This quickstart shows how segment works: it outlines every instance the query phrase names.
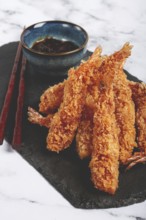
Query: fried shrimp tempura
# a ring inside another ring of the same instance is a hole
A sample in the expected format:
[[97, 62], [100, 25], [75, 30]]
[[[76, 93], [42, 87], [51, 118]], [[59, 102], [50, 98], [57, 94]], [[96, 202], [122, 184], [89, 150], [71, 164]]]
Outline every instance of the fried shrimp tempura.
[[78, 125], [78, 123], [80, 119], [82, 108], [84, 104], [86, 88], [86, 84], [84, 84], [83, 75], [86, 71], [86, 69], [82, 69], [83, 72], [74, 69], [70, 69], [68, 79], [65, 85], [64, 92], [63, 102], [60, 107], [58, 112], [55, 114], [51, 124], [49, 133], [47, 139], [47, 147], [49, 150], [59, 152], [59, 151], [64, 149], [69, 146], [70, 142], [71, 143]]
[[114, 91], [115, 97], [116, 113], [115, 111], [117, 123], [119, 129], [119, 133], [120, 153], [120, 161], [123, 165], [132, 154], [133, 149], [136, 144], [135, 140], [136, 136], [135, 127], [134, 128], [135, 120], [135, 111], [134, 104], [132, 100], [132, 93], [130, 88], [129, 87], [127, 79], [125, 74], [123, 71], [123, 65], [125, 62], [127, 57], [131, 55], [131, 50], [132, 46], [128, 43], [126, 43], [120, 51], [118, 51], [114, 54], [115, 60], [116, 62], [121, 59], [121, 64], [117, 70], [117, 73], [115, 74], [114, 83]]
[[80, 120], [83, 107], [85, 103], [85, 98], [87, 90], [87, 85], [90, 84], [90, 79], [92, 74], [94, 74], [94, 70], [99, 64], [100, 66], [100, 59], [95, 60], [96, 56], [99, 58], [99, 55], [97, 55], [101, 52], [101, 48], [95, 50], [95, 52], [89, 59], [89, 60], [83, 63], [76, 69], [70, 69], [69, 71], [68, 78], [65, 84], [64, 91], [63, 101], [58, 111], [54, 116], [50, 126], [50, 130], [47, 139], [47, 148], [53, 151], [59, 152], [59, 151], [64, 149], [68, 147], [71, 143], [73, 139]]
[[[86, 99], [84, 109], [82, 113], [81, 121], [80, 121], [77, 132], [76, 137], [76, 146], [77, 152], [80, 158], [83, 159], [90, 156], [92, 151], [92, 147], [93, 129], [93, 116], [94, 112], [95, 104], [97, 101], [98, 97], [96, 80], [95, 80], [97, 77], [97, 70], [99, 66], [98, 64], [97, 66], [94, 70], [94, 74], [90, 77], [90, 84], [87, 89]], [[101, 60], [101, 64], [105, 58], [105, 56], [101, 56], [101, 48], [97, 48], [94, 53], [94, 56], [92, 56], [92, 59], [95, 60], [95, 66], [96, 64], [96, 59]]]
[[[96, 109], [93, 120], [94, 124], [93, 131], [93, 147], [90, 164], [91, 175], [91, 179], [94, 184], [95, 188], [107, 192], [111, 194], [114, 194], [118, 186], [119, 166], [119, 149], [118, 134], [116, 125], [115, 114], [115, 105], [114, 98], [113, 87], [114, 86], [110, 85], [107, 86], [107, 84], [104, 86], [102, 81], [100, 86], [99, 86], [100, 92], [98, 101]], [[102, 90], [100, 87], [103, 87]]]
[[44, 92], [40, 98], [39, 111], [46, 114], [50, 112], [54, 112], [59, 108], [60, 104], [61, 103], [63, 99], [64, 87], [66, 80], [64, 80], [64, 81], [56, 85], [50, 87]]
[[122, 66], [125, 60], [129, 55], [129, 48], [131, 48], [130, 44], [125, 44], [122, 49], [116, 52], [112, 55], [106, 58], [98, 69], [99, 73], [97, 80], [99, 81], [97, 85], [98, 85], [98, 90], [97, 92], [99, 95], [98, 101], [96, 105], [96, 110], [94, 114], [93, 121], [94, 125], [93, 130], [93, 148], [92, 152], [90, 165], [91, 173], [91, 178], [94, 184], [95, 188], [102, 190], [111, 194], [114, 194], [118, 186], [119, 166], [119, 153], [120, 149], [118, 136], [119, 132], [117, 125], [115, 114], [115, 102], [113, 86], [114, 79], [117, 73]]
[[128, 165], [128, 169], [129, 169], [138, 163], [142, 163], [146, 162], [146, 85], [145, 83], [131, 82], [133, 81], [129, 82], [129, 85], [132, 91], [132, 96], [135, 104], [136, 110], [136, 118], [137, 136], [138, 147], [140, 150], [140, 152], [136, 152], [130, 159], [129, 157], [128, 163], [130, 163], [129, 167]]
[[[45, 91], [40, 100], [39, 110], [48, 116], [43, 116], [31, 108], [28, 108], [28, 120], [33, 123], [38, 124], [42, 126], [46, 126], [49, 130], [47, 138], [47, 149], [58, 152], [68, 147], [76, 135], [76, 147], [79, 158], [92, 157], [89, 165], [91, 172], [91, 180], [96, 188], [110, 194], [114, 194], [118, 186], [119, 166], [120, 163], [125, 164], [129, 162], [130, 164], [128, 168], [130, 168], [137, 163], [146, 162], [146, 84], [129, 82], [123, 70], [123, 65], [130, 54], [132, 46], [127, 42], [120, 50], [109, 56], [101, 56], [101, 48], [97, 48], [92, 55], [87, 61], [83, 61], [79, 67], [70, 69], [68, 73], [68, 78], [63, 82], [51, 87]], [[140, 150], [132, 156], [133, 147], [136, 145], [135, 140], [135, 108], [136, 110], [136, 122], [138, 133], [138, 146]]]
[[[96, 68], [95, 74], [91, 79], [90, 84], [87, 89], [87, 94], [85, 103], [84, 110], [82, 114], [81, 120], [77, 131], [76, 138], [76, 146], [78, 154], [81, 159], [83, 159], [90, 156], [92, 151], [92, 147], [93, 129], [93, 117], [95, 109], [96, 103], [98, 100], [97, 81], [97, 70]], [[102, 56], [102, 58], [100, 57], [101, 60], [105, 59]]]
[[115, 76], [114, 83], [114, 89], [115, 101], [116, 109], [115, 113], [117, 122], [117, 125], [119, 129], [119, 133], [120, 153], [120, 163], [125, 164], [127, 160], [131, 157], [133, 149], [137, 145], [135, 141], [136, 137], [135, 124], [135, 107], [132, 98], [132, 93], [130, 87], [129, 87], [127, 78], [124, 72], [120, 69]]
[[138, 147], [139, 147], [141, 151], [145, 152], [146, 155], [146, 84], [142, 83], [130, 82], [129, 84], [132, 90], [132, 96], [135, 104], [136, 110], [136, 119], [137, 135]]

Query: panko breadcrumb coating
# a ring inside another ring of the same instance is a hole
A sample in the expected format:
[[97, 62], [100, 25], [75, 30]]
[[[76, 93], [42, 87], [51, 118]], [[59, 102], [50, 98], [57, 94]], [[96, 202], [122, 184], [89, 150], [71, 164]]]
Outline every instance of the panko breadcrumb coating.
[[[97, 79], [97, 72], [98, 68], [101, 64], [99, 65], [97, 61], [97, 65], [95, 61], [94, 75], [93, 73], [90, 77], [90, 83], [87, 88], [87, 92], [86, 97], [84, 109], [82, 113], [82, 115], [78, 128], [76, 136], [76, 146], [77, 152], [80, 158], [83, 159], [90, 156], [92, 151], [92, 147], [93, 129], [93, 117], [95, 105], [98, 99], [97, 86], [96, 77]], [[102, 51], [100, 47], [99, 47], [95, 50], [94, 54], [94, 58], [93, 56], [91, 57], [93, 60], [95, 59], [99, 61], [100, 59], [101, 63], [102, 63], [105, 58], [104, 56], [101, 56], [101, 51]]]
[[58, 152], [68, 147], [71, 143], [74, 137], [76, 131], [78, 127], [81, 116], [85, 102], [86, 93], [87, 91], [87, 87], [90, 83], [90, 79], [94, 72], [95, 67], [96, 67], [101, 64], [99, 57], [100, 49], [96, 49], [94, 53], [92, 55], [87, 61], [83, 63], [76, 69], [70, 69], [68, 75], [68, 79], [65, 84], [64, 91], [63, 101], [58, 111], [54, 116], [52, 122], [51, 120], [50, 130], [47, 139], [47, 147], [49, 150]]
[[138, 146], [143, 153], [144, 151], [146, 155], [146, 84], [142, 83], [129, 82], [131, 83], [129, 83], [131, 90], [132, 88], [132, 96], [135, 104], [136, 110], [136, 120], [137, 134], [137, 138]]
[[[83, 61], [76, 69], [73, 68], [69, 70], [67, 80], [51, 87], [45, 91], [40, 100], [39, 111], [47, 115], [46, 118], [31, 108], [28, 109], [29, 121], [47, 127], [49, 131], [47, 138], [47, 148], [52, 151], [58, 152], [68, 147], [71, 143], [76, 135], [76, 147], [79, 158], [92, 157], [89, 165], [91, 172], [91, 179], [95, 187], [100, 190], [113, 194], [115, 193], [118, 186], [119, 165], [131, 162], [130, 167], [137, 163], [146, 161], [146, 119], [145, 115], [146, 109], [146, 85], [127, 81], [123, 68], [126, 58], [130, 56], [132, 46], [127, 42], [120, 50], [109, 56], [101, 56], [101, 49], [99, 46], [87, 61]], [[136, 146], [135, 137], [135, 108], [136, 110], [136, 122], [138, 133], [138, 146], [140, 150], [131, 157], [134, 146]]]
[[115, 107], [113, 87], [113, 81], [115, 73], [116, 73], [115, 68], [113, 61], [113, 57], [108, 57], [102, 64], [98, 70], [99, 71], [98, 78], [97, 86], [98, 102], [96, 103], [96, 107], [93, 118], [94, 127], [93, 128], [93, 147], [91, 157], [90, 165], [91, 175], [91, 179], [95, 187], [100, 190], [107, 192], [111, 194], [114, 194], [118, 186], [119, 166], [119, 149], [118, 132], [116, 124], [115, 113]]
[[135, 107], [132, 98], [132, 93], [130, 87], [129, 87], [127, 78], [123, 70], [119, 70], [116, 75], [114, 81], [114, 92], [115, 98], [116, 112], [115, 112], [117, 123], [119, 129], [119, 133], [120, 153], [120, 163], [125, 164], [127, 160], [131, 157], [134, 147], [137, 145], [135, 141], [136, 140], [135, 121]]
[[116, 112], [115, 111], [117, 123], [119, 129], [119, 133], [120, 153], [120, 163], [125, 164], [128, 158], [130, 158], [132, 154], [133, 150], [136, 145], [135, 138], [136, 140], [135, 123], [135, 107], [132, 98], [132, 93], [130, 87], [129, 89], [128, 81], [126, 75], [123, 71], [123, 65], [125, 62], [127, 57], [131, 56], [131, 52], [132, 46], [127, 43], [123, 46], [122, 50], [115, 53], [115, 59], [117, 60], [121, 60], [121, 65], [118, 69], [114, 79], [114, 94], [115, 98]]
[[41, 113], [45, 113], [46, 114], [51, 112], [55, 112], [59, 107], [61, 102], [62, 102], [63, 99], [64, 87], [66, 80], [64, 80], [64, 81], [56, 85], [50, 87], [41, 95], [40, 99], [39, 110]]
[[129, 81], [129, 85], [132, 91], [132, 97], [134, 101], [136, 110], [136, 120], [137, 136], [137, 140], [138, 146], [137, 146], [140, 151], [141, 152], [136, 152], [128, 159], [127, 163], [128, 165], [126, 169], [130, 169], [134, 166], [139, 163], [146, 163], [146, 85], [145, 83], [141, 83]]
[[117, 130], [115, 116], [115, 110], [114, 95], [112, 86], [110, 85], [109, 89], [107, 85], [100, 93], [96, 111], [94, 114], [94, 118], [93, 120], [94, 124], [93, 133], [93, 147], [91, 160], [90, 162], [91, 178], [95, 188], [102, 190], [111, 194], [114, 194], [118, 186], [119, 166], [119, 146]]
[[112, 55], [106, 58], [101, 65], [98, 70], [100, 74], [97, 74], [98, 78], [98, 83], [97, 94], [99, 94], [98, 100], [96, 104], [96, 110], [94, 114], [93, 121], [94, 125], [93, 130], [93, 148], [92, 152], [90, 165], [91, 173], [91, 178], [93, 183], [96, 188], [109, 193], [114, 194], [118, 186], [119, 166], [119, 155], [120, 149], [119, 140], [118, 135], [119, 137], [119, 128], [117, 127], [117, 123], [115, 113], [116, 110], [114, 89], [113, 88], [114, 80], [120, 68], [122, 67], [125, 60], [129, 55], [130, 50], [131, 46], [129, 44], [125, 44], [122, 49], [116, 52]]
[[86, 106], [85, 107], [83, 111], [82, 115], [78, 128], [76, 136], [76, 146], [77, 152], [81, 160], [82, 159], [83, 159], [90, 156], [92, 151], [92, 146], [93, 128], [93, 113], [92, 109], [91, 109]]
[[[65, 85], [64, 92], [63, 101], [57, 113], [55, 114], [50, 126], [50, 130], [47, 139], [47, 148], [53, 151], [59, 152], [59, 151], [64, 149], [70, 145], [71, 143], [75, 134], [81, 114], [84, 103], [86, 90], [86, 84], [84, 84], [84, 79], [82, 75], [82, 72], [80, 72], [72, 68], [69, 72], [68, 80]], [[84, 68], [83, 73], [86, 71]]]

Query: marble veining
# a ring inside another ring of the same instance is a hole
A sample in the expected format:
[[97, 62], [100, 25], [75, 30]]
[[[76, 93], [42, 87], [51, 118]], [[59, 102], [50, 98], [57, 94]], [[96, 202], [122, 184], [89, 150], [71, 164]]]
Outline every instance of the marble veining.
[[[0, 38], [0, 46], [20, 39], [20, 35], [24, 26], [30, 25], [36, 22], [56, 19], [69, 21], [80, 25], [89, 33], [89, 38], [88, 49], [92, 51], [98, 45], [103, 46], [103, 54], [108, 54], [120, 48], [125, 42], [129, 41], [133, 46], [132, 55], [126, 62], [125, 67], [129, 72], [145, 82], [146, 82], [146, 0], [92, 0], [88, 1], [82, 0], [75, 1], [69, 0], [37, 0], [33, 1], [29, 0], [20, 0], [6, 1], [0, 0], [0, 27], [1, 31]], [[82, 219], [86, 220], [93, 219], [107, 219], [112, 220], [116, 219], [123, 220], [146, 220], [146, 201], [140, 203], [125, 207], [111, 209], [93, 210], [86, 210], [76, 209], [69, 204], [46, 180], [16, 152], [5, 142], [0, 148], [0, 219], [5, 220], [14, 219], [49, 220], [53, 220]]]

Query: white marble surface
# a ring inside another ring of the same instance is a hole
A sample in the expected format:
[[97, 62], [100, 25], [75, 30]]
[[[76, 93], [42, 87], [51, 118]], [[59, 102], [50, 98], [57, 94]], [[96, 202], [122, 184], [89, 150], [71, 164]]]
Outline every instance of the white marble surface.
[[[57, 19], [70, 21], [78, 24], [85, 28], [89, 34], [89, 40], [88, 49], [93, 50], [99, 43], [103, 48], [103, 52], [108, 54], [121, 47], [123, 43], [130, 41], [134, 46], [132, 55], [128, 60], [125, 67], [130, 73], [138, 77], [146, 83], [146, 0], [92, 0], [88, 1], [82, 0], [73, 1], [69, 0], [21, 0], [16, 0], [6, 1], [0, 0], [0, 45], [19, 40], [23, 27], [39, 21]], [[51, 186], [18, 154], [5, 142], [0, 148], [0, 219], [4, 220], [15, 219], [48, 220], [87, 219], [103, 219], [140, 220], [146, 219], [146, 201], [141, 203], [125, 207], [119, 208], [100, 210], [83, 210], [74, 208]]]

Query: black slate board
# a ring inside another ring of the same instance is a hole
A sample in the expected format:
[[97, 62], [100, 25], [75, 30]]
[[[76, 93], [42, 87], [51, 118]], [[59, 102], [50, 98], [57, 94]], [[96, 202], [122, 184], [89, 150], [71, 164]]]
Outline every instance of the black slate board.
[[[72, 143], [72, 146], [59, 154], [47, 151], [45, 147], [46, 141], [47, 129], [31, 124], [27, 121], [27, 107], [30, 106], [37, 109], [38, 107], [39, 98], [42, 93], [48, 86], [63, 80], [63, 78], [53, 78], [44, 74], [40, 74], [30, 65], [27, 66], [25, 77], [26, 88], [24, 104], [23, 125], [23, 142], [21, 147], [18, 151], [22, 156], [24, 158], [37, 170], [75, 207], [87, 209], [117, 207], [124, 206], [143, 201], [146, 199], [146, 165], [141, 165], [137, 166], [127, 172], [121, 170], [119, 181], [119, 188], [114, 196], [109, 195], [99, 191], [94, 188], [90, 180], [90, 174], [88, 166], [89, 160], [82, 161], [79, 159], [75, 151], [75, 143]], [[18, 43], [16, 42], [5, 45], [0, 48], [0, 111], [1, 111], [13, 63]], [[6, 138], [9, 142], [11, 141], [14, 122], [15, 104], [17, 89], [16, 87], [10, 114], [8, 120], [6, 131]], [[135, 81], [140, 81], [128, 73], [127, 74], [129, 79]], [[86, 53], [88, 57], [90, 52]]]

